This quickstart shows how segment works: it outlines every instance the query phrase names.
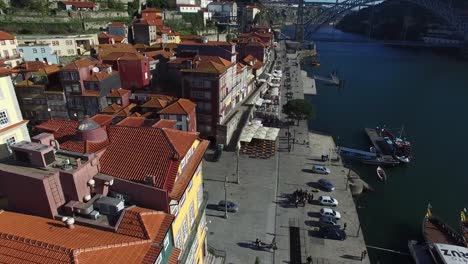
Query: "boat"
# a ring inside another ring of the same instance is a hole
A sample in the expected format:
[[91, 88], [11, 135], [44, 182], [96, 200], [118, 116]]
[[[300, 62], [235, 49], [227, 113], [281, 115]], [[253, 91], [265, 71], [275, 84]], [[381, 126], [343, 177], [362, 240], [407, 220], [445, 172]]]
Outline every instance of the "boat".
[[377, 172], [377, 176], [381, 179], [379, 180], [385, 181], [387, 180], [387, 176], [384, 170], [379, 166], [378, 165], [376, 172]]
[[396, 160], [397, 158], [400, 162], [401, 160], [401, 163], [407, 164], [410, 163], [410, 158], [405, 156], [396, 156]]
[[443, 244], [458, 246], [465, 247], [465, 241], [463, 237], [456, 232], [448, 225], [438, 217], [432, 214], [432, 208], [430, 204], [428, 206], [427, 212], [424, 218], [422, 227], [423, 235], [424, 239], [428, 245]]
[[460, 227], [460, 231], [464, 239], [465, 245], [466, 246], [468, 246], [468, 221], [467, 217], [468, 215], [467, 210], [465, 207], [461, 212]]
[[390, 130], [384, 127], [385, 128], [379, 128], [377, 127], [376, 131], [378, 132], [379, 136], [386, 140], [387, 143], [391, 150], [393, 155], [399, 160], [404, 163], [409, 163], [411, 159], [411, 144], [409, 141], [402, 139], [403, 131], [404, 131], [404, 127], [401, 128], [399, 136], [395, 136]]

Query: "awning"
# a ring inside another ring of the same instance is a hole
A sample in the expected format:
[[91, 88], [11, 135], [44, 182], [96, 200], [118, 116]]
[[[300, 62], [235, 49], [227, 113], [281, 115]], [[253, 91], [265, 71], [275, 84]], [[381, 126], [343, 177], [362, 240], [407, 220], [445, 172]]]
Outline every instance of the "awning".
[[258, 79], [259, 82], [266, 82], [268, 80], [264, 79]]
[[265, 99], [259, 98], [258, 98], [255, 104], [258, 106], [261, 106], [264, 100]]
[[280, 130], [279, 128], [275, 128], [269, 127], [269, 128], [265, 137], [265, 140], [274, 141], [275, 141], [278, 136]]
[[245, 126], [240, 136], [240, 141], [243, 142], [251, 142], [252, 139], [256, 131], [260, 125], [255, 123]]
[[279, 94], [279, 89], [277, 88], [272, 88], [271, 91], [270, 95], [271, 94], [273, 96], [278, 96]]

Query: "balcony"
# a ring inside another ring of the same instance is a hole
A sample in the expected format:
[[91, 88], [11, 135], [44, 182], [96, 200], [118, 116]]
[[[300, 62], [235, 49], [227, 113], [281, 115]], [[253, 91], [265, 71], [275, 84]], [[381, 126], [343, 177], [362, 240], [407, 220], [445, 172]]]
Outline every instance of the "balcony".
[[[192, 226], [190, 231], [190, 235], [186, 243], [183, 251], [179, 260], [179, 263], [186, 263], [190, 250], [197, 235], [197, 230], [204, 212], [205, 211], [208, 200], [208, 193], [204, 191], [203, 196], [203, 201], [201, 205], [200, 206], [198, 214]], [[210, 254], [222, 259], [225, 260], [226, 256], [226, 252], [218, 250], [215, 249], [209, 246], [208, 250]]]

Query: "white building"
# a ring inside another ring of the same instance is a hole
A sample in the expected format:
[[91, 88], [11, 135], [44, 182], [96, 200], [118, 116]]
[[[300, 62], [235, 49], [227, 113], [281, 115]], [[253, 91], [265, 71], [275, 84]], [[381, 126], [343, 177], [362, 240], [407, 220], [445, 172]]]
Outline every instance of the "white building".
[[207, 5], [209, 11], [213, 13], [213, 17], [214, 17], [221, 22], [232, 22], [237, 21], [237, 4], [234, 2], [212, 2]]
[[177, 4], [178, 11], [181, 13], [198, 13], [200, 10], [201, 9], [200, 6], [187, 4], [179, 4], [178, 6]]
[[17, 45], [18, 43], [14, 36], [6, 32], [2, 31], [0, 31], [0, 61], [4, 61], [3, 62], [7, 67], [11, 67], [11, 68], [16, 66], [22, 62], [22, 57], [21, 59], [20, 55], [17, 50]]
[[36, 44], [51, 44], [54, 52], [59, 56], [65, 56], [90, 55], [90, 48], [95, 45], [99, 44], [98, 41], [97, 34], [87, 34], [83, 35], [38, 35], [34, 36], [32, 35], [28, 35], [18, 36], [17, 39], [19, 44], [27, 45], [31, 43]]
[[30, 141], [29, 133], [27, 127], [28, 120], [23, 120], [20, 108], [17, 99], [14, 87], [10, 76], [0, 77], [0, 158], [4, 158], [10, 155], [9, 145], [23, 140]]

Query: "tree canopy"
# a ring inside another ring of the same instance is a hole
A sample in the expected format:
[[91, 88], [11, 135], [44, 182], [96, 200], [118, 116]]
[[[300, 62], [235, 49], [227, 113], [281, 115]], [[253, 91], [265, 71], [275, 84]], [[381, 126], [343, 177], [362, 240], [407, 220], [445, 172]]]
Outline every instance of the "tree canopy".
[[315, 117], [315, 109], [313, 105], [307, 101], [303, 99], [295, 99], [288, 101], [283, 107], [283, 111], [289, 118], [294, 119], [299, 121], [302, 120], [310, 119]]

